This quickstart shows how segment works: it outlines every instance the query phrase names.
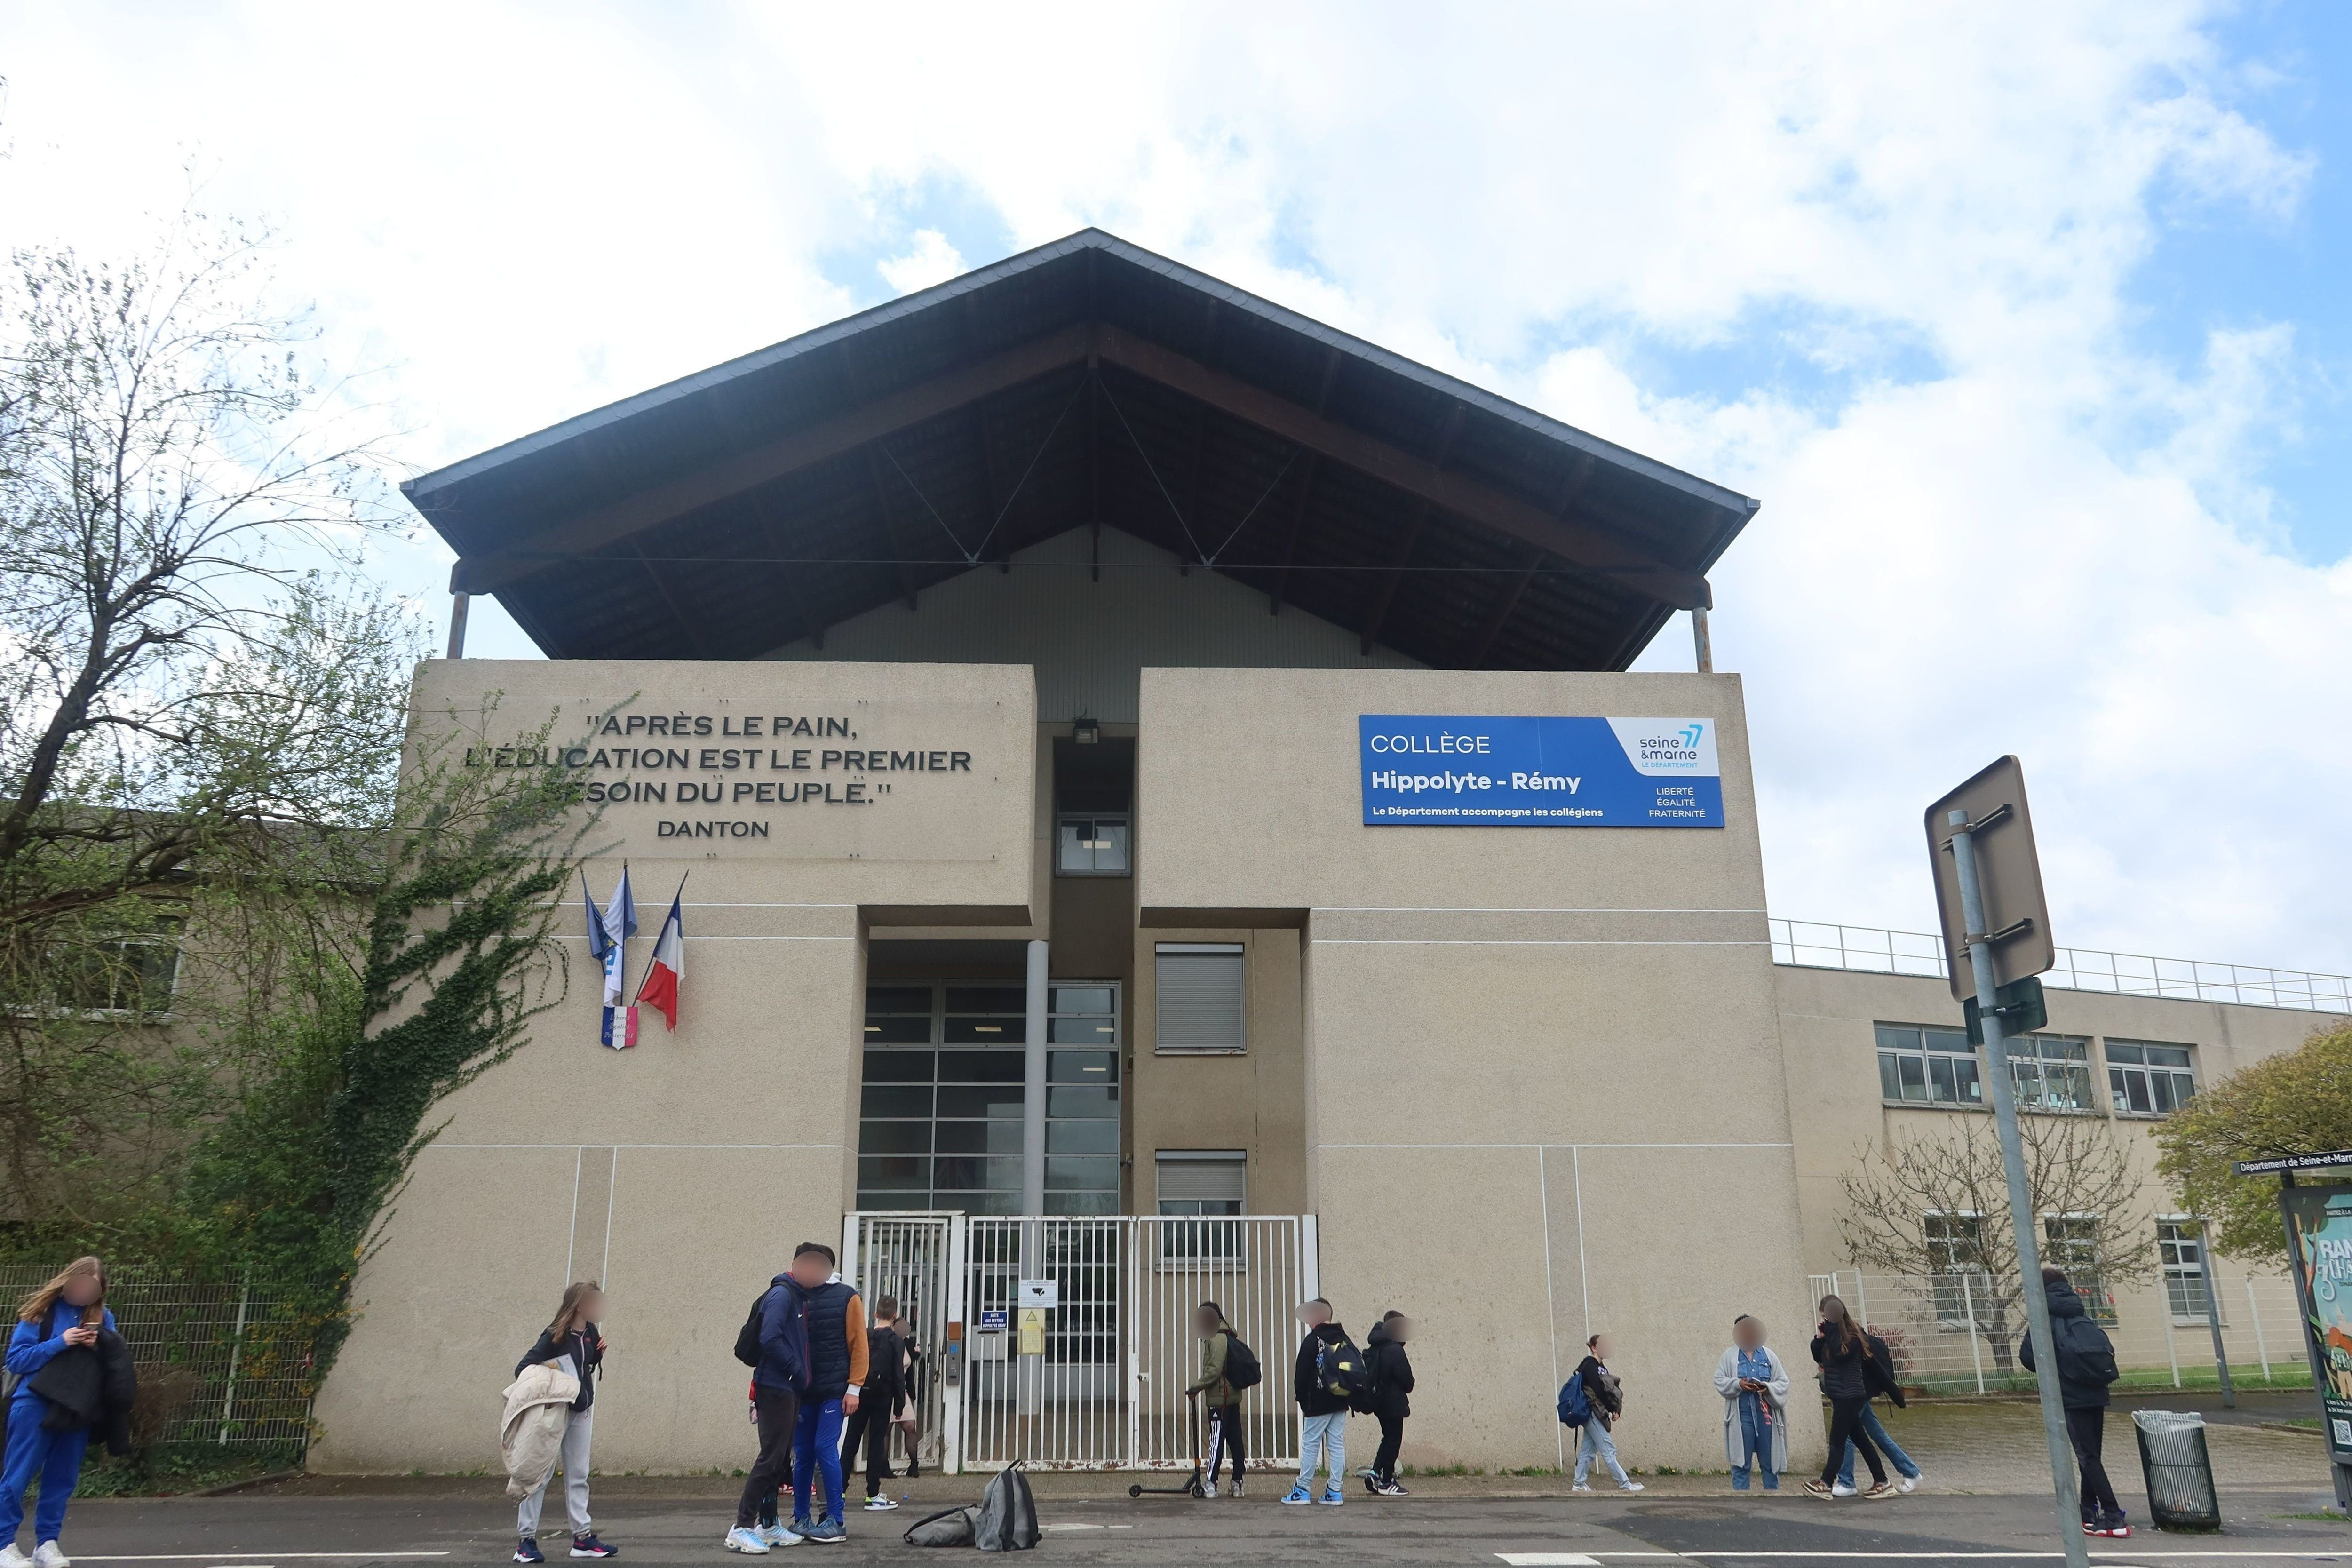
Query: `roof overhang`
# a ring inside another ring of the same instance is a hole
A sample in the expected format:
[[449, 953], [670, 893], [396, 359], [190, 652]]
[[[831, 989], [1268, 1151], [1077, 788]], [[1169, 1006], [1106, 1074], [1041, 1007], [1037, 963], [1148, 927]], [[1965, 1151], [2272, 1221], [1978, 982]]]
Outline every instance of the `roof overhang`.
[[1706, 574], [1759, 503], [1324, 326], [1097, 230], [1088, 230], [422, 476], [403, 489], [458, 554], [452, 588], [494, 595], [552, 657], [753, 657], [858, 614], [1079, 526], [1110, 523], [1265, 593], [1271, 610], [1289, 603], [1437, 667], [1622, 668], [1674, 610], [1709, 604]]

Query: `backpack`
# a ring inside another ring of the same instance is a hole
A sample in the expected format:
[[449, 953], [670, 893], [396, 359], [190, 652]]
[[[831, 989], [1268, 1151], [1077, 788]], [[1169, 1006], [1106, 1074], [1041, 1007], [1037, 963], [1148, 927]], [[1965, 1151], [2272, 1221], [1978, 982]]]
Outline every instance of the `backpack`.
[[968, 1547], [975, 1544], [975, 1508], [959, 1507], [935, 1513], [917, 1521], [905, 1531], [902, 1538], [908, 1544], [919, 1547]]
[[2057, 1371], [2063, 1382], [2104, 1386], [2115, 1383], [2120, 1375], [2109, 1336], [2086, 1316], [2058, 1320], [2053, 1325]]
[[1571, 1374], [1560, 1388], [1557, 1402], [1557, 1413], [1559, 1423], [1573, 1428], [1582, 1428], [1591, 1417], [1591, 1406], [1579, 1373]]
[[1343, 1334], [1336, 1343], [1318, 1339], [1315, 1379], [1323, 1392], [1358, 1413], [1368, 1413], [1372, 1389], [1369, 1371], [1363, 1353]]
[[753, 1300], [750, 1311], [735, 1342], [733, 1354], [738, 1361], [748, 1367], [757, 1369], [761, 1359], [761, 1340], [762, 1308], [770, 1288], [762, 1290]]
[[988, 1483], [973, 1520], [974, 1544], [984, 1552], [1034, 1549], [1041, 1538], [1032, 1492], [1016, 1463], [1002, 1470]]
[[1238, 1336], [1227, 1330], [1228, 1343], [1223, 1370], [1224, 1381], [1231, 1391], [1237, 1394], [1262, 1382], [1262, 1368], [1256, 1355]]

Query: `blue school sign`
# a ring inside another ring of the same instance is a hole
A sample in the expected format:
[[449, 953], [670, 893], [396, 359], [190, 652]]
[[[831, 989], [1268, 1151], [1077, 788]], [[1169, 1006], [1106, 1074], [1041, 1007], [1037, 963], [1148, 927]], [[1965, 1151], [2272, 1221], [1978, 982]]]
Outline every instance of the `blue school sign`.
[[1565, 826], [1722, 827], [1723, 813], [1714, 720], [1690, 718], [1363, 715], [1360, 718], [1362, 820], [1365, 825]]

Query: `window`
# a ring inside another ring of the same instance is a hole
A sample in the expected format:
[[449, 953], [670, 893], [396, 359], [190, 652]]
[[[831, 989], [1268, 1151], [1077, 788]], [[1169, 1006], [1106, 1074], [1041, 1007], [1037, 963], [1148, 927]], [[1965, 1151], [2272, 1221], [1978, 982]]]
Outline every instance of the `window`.
[[2158, 1243], [2168, 1307], [2176, 1324], [2203, 1324], [2209, 1320], [2202, 1226], [2192, 1218], [2176, 1217], [2158, 1220]]
[[2007, 1049], [2015, 1097], [2020, 1109], [2079, 1111], [2094, 1110], [2087, 1037], [2030, 1034], [2009, 1042]]
[[2189, 1047], [2147, 1042], [2108, 1040], [2105, 1046], [2113, 1110], [2119, 1114], [2162, 1115], [2173, 1112], [2195, 1095], [2196, 1087]]
[[1964, 1031], [1950, 1028], [1881, 1023], [1875, 1026], [1883, 1100], [1896, 1102], [1980, 1107], [1984, 1104], [1978, 1058]]
[[145, 932], [94, 940], [58, 953], [57, 1005], [77, 1012], [167, 1014], [172, 1006], [179, 955], [181, 922], [175, 918], [161, 918]]
[[2044, 1215], [2042, 1262], [2063, 1269], [2084, 1303], [2087, 1315], [2099, 1323], [2112, 1327], [2117, 1322], [2114, 1299], [2104, 1283], [2099, 1240], [2099, 1222], [2096, 1215]]
[[1120, 1211], [1120, 1067], [1118, 985], [1104, 984], [1051, 985], [1049, 991], [1046, 1144], [1045, 1208], [1048, 1215], [1115, 1215]]
[[[874, 1210], [946, 1209], [989, 1215], [1020, 1213], [1026, 1075], [1026, 991], [1022, 985], [877, 984], [867, 988], [857, 1184], [858, 1207]], [[1120, 1111], [1119, 988], [1114, 982], [1052, 985], [1048, 992], [1045, 1212], [1055, 1215], [1116, 1214], [1119, 1208]]]
[[1923, 1223], [1931, 1289], [1939, 1328], [1957, 1331], [1981, 1320], [1988, 1296], [1989, 1276], [1982, 1266], [1980, 1217], [1971, 1214], [1928, 1214]]
[[[1246, 1154], [1240, 1151], [1161, 1151], [1156, 1158], [1157, 1211], [1160, 1215], [1180, 1218], [1241, 1215], [1245, 1205]], [[1163, 1258], [1232, 1258], [1240, 1254], [1241, 1239], [1239, 1225], [1203, 1224], [1162, 1226], [1162, 1255]]]
[[1245, 1049], [1244, 973], [1244, 948], [1239, 944], [1206, 943], [1160, 943], [1156, 950], [1157, 996], [1155, 1049], [1159, 1053], [1240, 1053]]
[[1130, 876], [1129, 824], [1126, 816], [1097, 814], [1084, 816], [1062, 816], [1057, 827], [1056, 872], [1067, 876]]

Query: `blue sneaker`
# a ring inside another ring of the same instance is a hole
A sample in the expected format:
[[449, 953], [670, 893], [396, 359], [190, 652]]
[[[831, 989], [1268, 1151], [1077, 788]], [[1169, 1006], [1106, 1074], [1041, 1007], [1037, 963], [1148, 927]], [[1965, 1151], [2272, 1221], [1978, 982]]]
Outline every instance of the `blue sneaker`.
[[1294, 1483], [1293, 1488], [1280, 1500], [1286, 1506], [1310, 1505], [1315, 1500], [1305, 1482]]
[[829, 1516], [819, 1520], [807, 1530], [802, 1532], [807, 1541], [821, 1543], [841, 1543], [846, 1541], [846, 1531], [842, 1522]]
[[1330, 1480], [1324, 1494], [1319, 1500], [1320, 1503], [1327, 1506], [1342, 1506], [1345, 1501], [1343, 1491], [1337, 1479]]
[[515, 1563], [524, 1564], [543, 1564], [544, 1557], [535, 1540], [530, 1538], [521, 1538], [512, 1557]]
[[602, 1542], [592, 1532], [573, 1537], [569, 1555], [573, 1558], [610, 1558], [618, 1556], [617, 1550]]

